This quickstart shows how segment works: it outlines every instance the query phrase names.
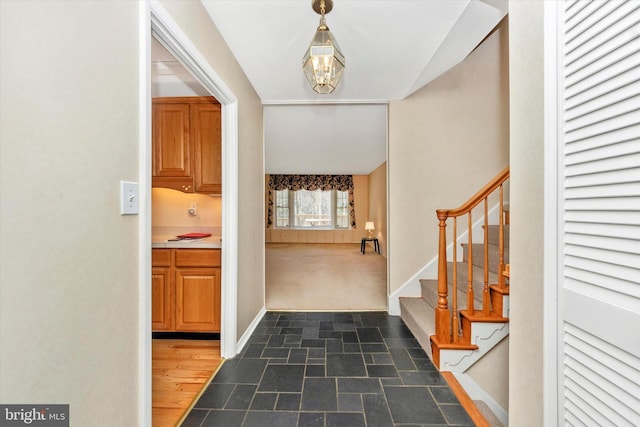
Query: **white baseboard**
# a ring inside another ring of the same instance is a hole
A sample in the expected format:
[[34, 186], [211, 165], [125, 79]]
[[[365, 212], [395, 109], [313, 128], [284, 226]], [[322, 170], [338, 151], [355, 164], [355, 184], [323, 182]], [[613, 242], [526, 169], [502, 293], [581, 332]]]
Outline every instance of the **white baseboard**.
[[[400, 310], [399, 297], [421, 297], [420, 279], [437, 279], [438, 267], [438, 255], [435, 256], [399, 288], [388, 297], [388, 307], [390, 315], [400, 315]], [[482, 229], [484, 222], [482, 217], [473, 224], [472, 228], [473, 236], [477, 236], [473, 240], [474, 244], [482, 242], [481, 236], [483, 236]], [[490, 225], [499, 222], [499, 204], [495, 204], [488, 212], [488, 221]], [[468, 241], [468, 231], [464, 231], [457, 239], [458, 246]], [[451, 258], [453, 254], [453, 242], [447, 246], [447, 259]], [[462, 261], [463, 252], [460, 246], [457, 255], [458, 261]]]
[[481, 400], [490, 408], [493, 413], [505, 427], [508, 427], [509, 416], [507, 411], [500, 405], [482, 388], [470, 377], [467, 374], [456, 372], [453, 374], [463, 388], [472, 400]]
[[264, 316], [267, 312], [265, 307], [263, 306], [259, 311], [241, 337], [238, 341], [236, 345], [236, 354], [239, 354], [243, 349], [249, 339]]

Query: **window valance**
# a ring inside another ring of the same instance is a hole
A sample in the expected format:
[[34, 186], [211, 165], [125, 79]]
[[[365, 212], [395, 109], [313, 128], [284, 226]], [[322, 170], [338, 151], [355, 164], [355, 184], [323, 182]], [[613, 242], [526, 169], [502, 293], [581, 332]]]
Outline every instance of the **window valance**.
[[273, 190], [305, 190], [310, 191], [321, 190], [326, 191], [334, 189], [340, 191], [353, 191], [353, 179], [352, 175], [270, 175], [269, 180], [269, 188]]

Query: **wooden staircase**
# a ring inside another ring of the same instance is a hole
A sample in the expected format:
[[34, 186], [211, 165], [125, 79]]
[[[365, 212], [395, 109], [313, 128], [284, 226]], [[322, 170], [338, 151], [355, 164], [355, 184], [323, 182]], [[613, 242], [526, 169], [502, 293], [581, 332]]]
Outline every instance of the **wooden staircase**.
[[[509, 307], [508, 249], [509, 245], [508, 204], [504, 203], [503, 188], [509, 176], [508, 167], [459, 208], [450, 210], [437, 210], [440, 232], [438, 271], [438, 278], [420, 280], [422, 297], [400, 297], [401, 317], [440, 371], [464, 372], [492, 348], [508, 335]], [[500, 213], [496, 224], [489, 224], [488, 203], [494, 203]], [[454, 243], [447, 251], [447, 219], [452, 219]], [[457, 230], [459, 217], [467, 216], [465, 238], [460, 238]], [[482, 219], [473, 225], [472, 215]], [[473, 234], [481, 235], [474, 239]]]

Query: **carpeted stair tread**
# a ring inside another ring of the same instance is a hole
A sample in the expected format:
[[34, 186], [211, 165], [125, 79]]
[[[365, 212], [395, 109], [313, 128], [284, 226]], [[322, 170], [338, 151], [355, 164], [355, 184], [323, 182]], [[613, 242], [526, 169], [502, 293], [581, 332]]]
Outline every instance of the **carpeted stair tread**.
[[435, 314], [434, 310], [424, 299], [417, 297], [401, 297], [399, 300], [400, 303], [401, 317], [423, 349], [431, 356], [430, 343], [430, 336], [435, 333]]
[[[488, 240], [489, 244], [498, 245], [499, 243], [499, 225], [489, 225]], [[509, 248], [510, 234], [510, 229], [509, 225], [504, 225], [504, 244], [505, 248]]]

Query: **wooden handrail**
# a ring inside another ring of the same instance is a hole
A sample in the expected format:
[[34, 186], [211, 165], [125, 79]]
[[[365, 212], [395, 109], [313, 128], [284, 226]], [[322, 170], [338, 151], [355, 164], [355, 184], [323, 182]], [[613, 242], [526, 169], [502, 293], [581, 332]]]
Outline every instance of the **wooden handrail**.
[[490, 194], [503, 184], [509, 177], [510, 171], [509, 167], [507, 167], [462, 205], [455, 209], [440, 209], [436, 211], [438, 218], [445, 217], [444, 218], [461, 216], [469, 212]]
[[[467, 309], [468, 314], [474, 314], [473, 266], [472, 261], [473, 257], [472, 224], [472, 209], [484, 201], [484, 242], [483, 246], [484, 262], [484, 282], [482, 298], [482, 315], [490, 315], [490, 307], [488, 249], [488, 198], [494, 191], [499, 190], [500, 219], [499, 224], [499, 259], [497, 268], [498, 274], [498, 285], [501, 290], [505, 288], [505, 278], [502, 273], [504, 269], [504, 230], [503, 207], [503, 185], [510, 175], [509, 167], [507, 167], [461, 206], [455, 209], [440, 209], [436, 210], [439, 226], [438, 273], [438, 301], [436, 309], [436, 338], [439, 343], [452, 343], [457, 344], [459, 339], [460, 319], [458, 315], [457, 286], [457, 218], [462, 215], [468, 214], [468, 258]], [[446, 235], [447, 219], [453, 217], [453, 284], [452, 293], [453, 313], [449, 310], [448, 291], [448, 281], [446, 247]]]

